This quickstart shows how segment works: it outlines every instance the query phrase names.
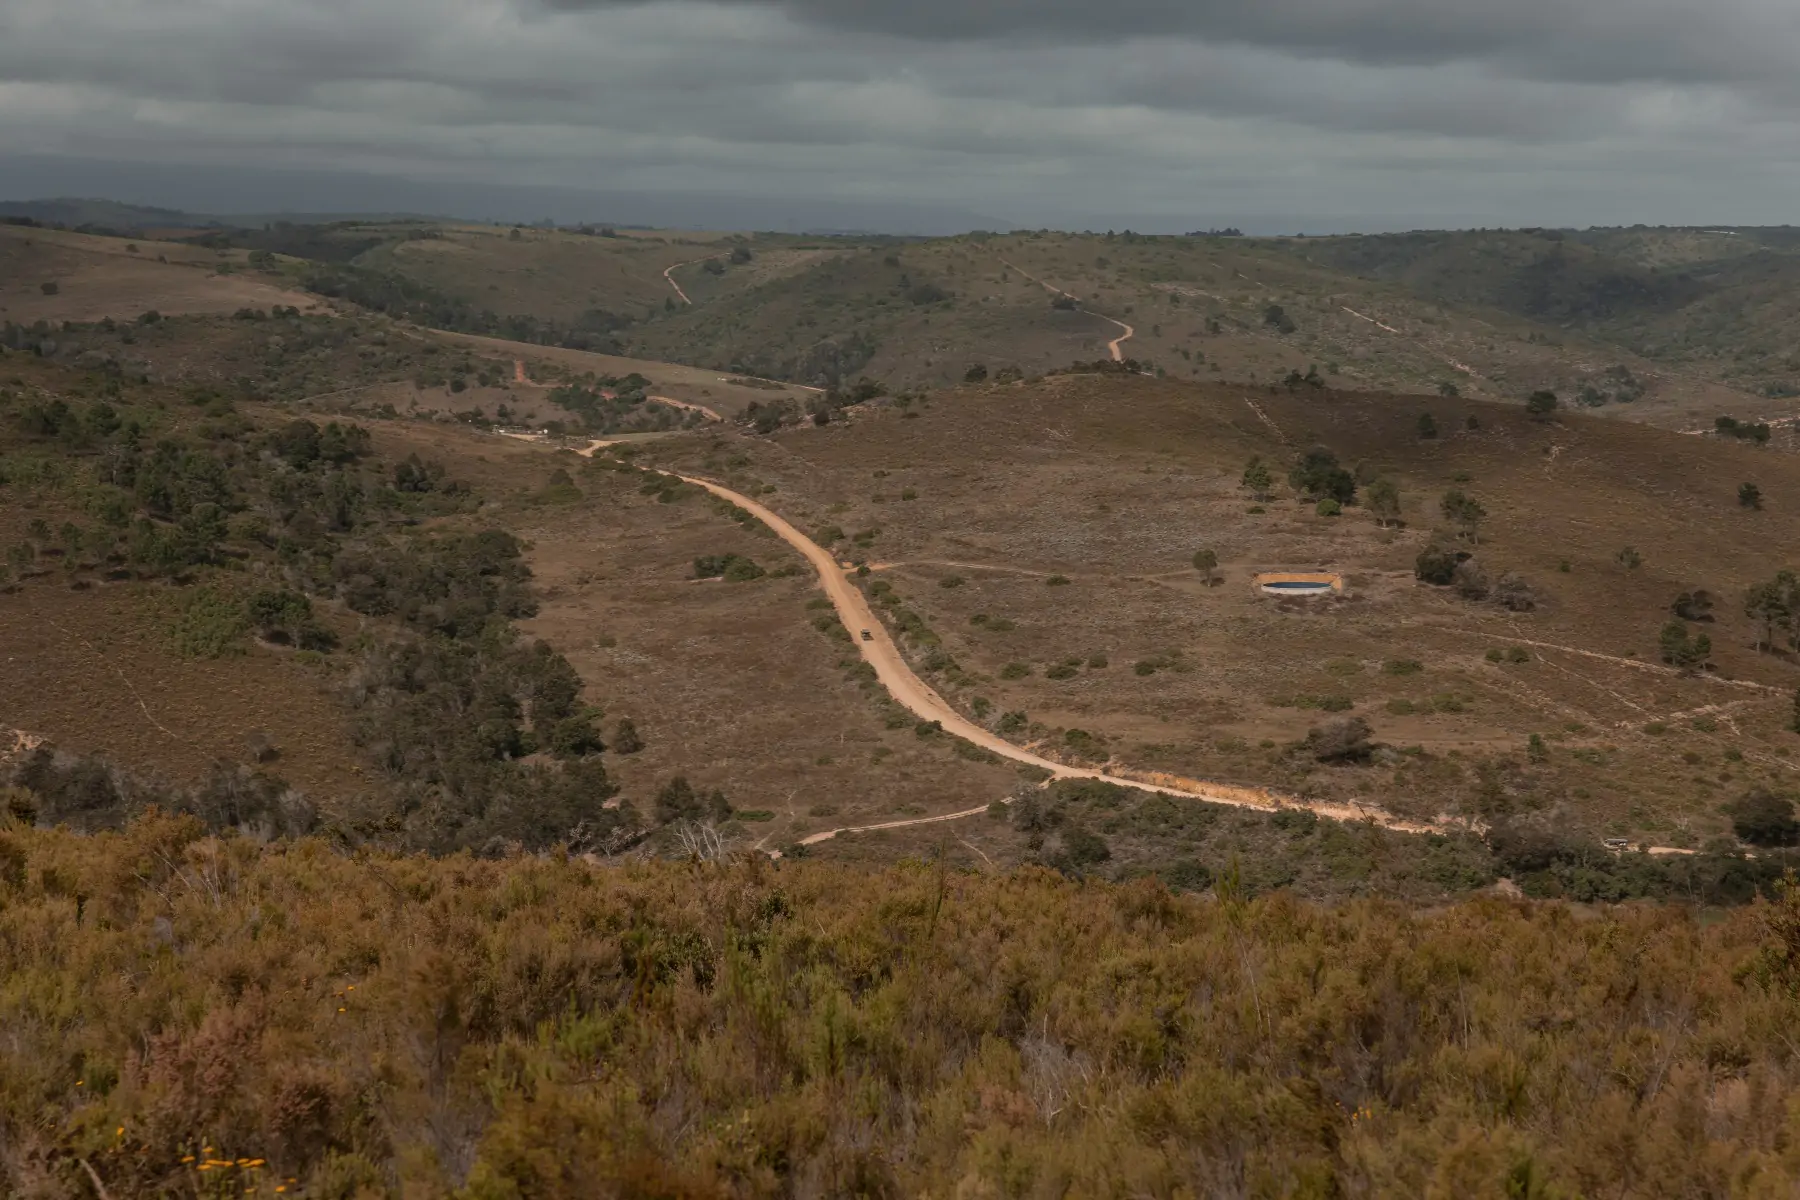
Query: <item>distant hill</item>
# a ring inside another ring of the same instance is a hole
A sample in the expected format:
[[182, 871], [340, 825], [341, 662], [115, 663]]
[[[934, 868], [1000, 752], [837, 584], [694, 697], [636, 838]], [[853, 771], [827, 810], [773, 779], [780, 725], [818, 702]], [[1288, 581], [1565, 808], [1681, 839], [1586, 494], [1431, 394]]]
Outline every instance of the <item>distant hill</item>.
[[56, 198], [0, 202], [0, 217], [26, 218], [44, 223], [74, 228], [95, 227], [120, 230], [161, 227], [168, 228], [198, 228], [221, 223], [218, 218], [171, 209], [122, 203], [110, 200], [60, 197]]

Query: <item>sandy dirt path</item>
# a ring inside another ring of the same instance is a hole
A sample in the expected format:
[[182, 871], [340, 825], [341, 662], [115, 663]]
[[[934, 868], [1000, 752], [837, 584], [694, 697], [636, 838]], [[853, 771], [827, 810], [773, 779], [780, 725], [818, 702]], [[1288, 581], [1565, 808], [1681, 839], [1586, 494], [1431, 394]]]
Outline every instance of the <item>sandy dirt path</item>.
[[[1122, 343], [1135, 336], [1134, 326], [1084, 307], [1079, 310], [1118, 326], [1123, 332], [1119, 337], [1112, 340], [1107, 347], [1112, 361], [1123, 361]], [[1055, 286], [1025, 271], [1008, 260], [1001, 258], [1002, 264], [1055, 295], [1061, 296], [1080, 303], [1079, 297]]]
[[685, 305], [692, 306], [692, 301], [681, 287], [672, 277], [672, 272], [677, 269], [718, 258], [725, 257], [726, 253], [720, 253], [678, 263], [673, 264], [662, 272], [665, 279]]
[[[911, 670], [885, 627], [835, 558], [779, 515], [754, 500], [710, 480], [661, 471], [701, 488], [753, 515], [808, 560], [857, 647], [891, 697], [921, 720], [938, 722], [944, 732], [1010, 760], [1039, 768], [1056, 778], [1097, 780], [1159, 793], [1226, 805], [1270, 811], [1285, 807], [1305, 808], [1338, 821], [1371, 821], [1391, 830], [1413, 833], [1451, 832], [1465, 827], [1452, 822], [1417, 822], [1400, 819], [1354, 802], [1342, 804], [1301, 801], [1261, 789], [1180, 779], [1158, 773], [1076, 767], [1041, 757], [968, 720]], [[884, 829], [955, 818], [943, 816], [890, 823]]]

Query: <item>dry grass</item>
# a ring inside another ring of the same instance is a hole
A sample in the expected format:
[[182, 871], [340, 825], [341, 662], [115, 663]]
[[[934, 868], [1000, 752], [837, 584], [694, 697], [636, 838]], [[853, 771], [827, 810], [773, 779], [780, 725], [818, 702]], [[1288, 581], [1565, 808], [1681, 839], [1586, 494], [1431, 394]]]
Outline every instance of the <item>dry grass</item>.
[[[776, 485], [775, 505], [807, 527], [880, 532], [860, 555], [874, 563], [976, 681], [956, 694], [1029, 715], [1042, 739], [1086, 729], [1127, 763], [1366, 798], [1410, 812], [1548, 807], [1591, 827], [1693, 841], [1722, 826], [1716, 806], [1753, 782], [1778, 782], [1790, 768], [1792, 665], [1757, 653], [1736, 601], [1748, 584], [1771, 574], [1800, 526], [1800, 464], [1782, 454], [1585, 417], [1537, 425], [1511, 407], [1416, 398], [1262, 392], [1253, 397], [1292, 443], [1284, 447], [1246, 405], [1243, 391], [1131, 379], [1069, 378], [943, 395], [910, 420], [893, 408], [858, 415], [850, 426], [794, 431], [745, 453], [742, 465], [690, 450], [679, 461], [749, 486]], [[1237, 478], [1250, 453], [1269, 456], [1281, 476], [1294, 448], [1317, 442], [1396, 477], [1406, 498], [1406, 528], [1383, 531], [1360, 509], [1328, 519], [1287, 497], [1252, 515]], [[1522, 571], [1544, 595], [1539, 611], [1515, 615], [1414, 582], [1411, 564], [1438, 521], [1435, 502], [1446, 488], [1465, 487], [1489, 508], [1478, 556], [1491, 572]], [[1310, 767], [1285, 749], [1328, 714], [1301, 706], [1326, 697], [1348, 699], [1385, 742], [1426, 751], [1373, 770]], [[1656, 663], [1656, 637], [1676, 593], [1697, 586], [1723, 597], [1712, 634], [1717, 675], [1686, 680]], [[1327, 566], [1348, 576], [1348, 598], [1311, 604], [1263, 597], [1247, 584], [1254, 569]], [[1217, 550], [1227, 582], [1208, 589], [1187, 562], [1201, 546]], [[1762, 513], [1738, 508], [1734, 489], [1754, 477], [1770, 499]], [[1435, 409], [1447, 436], [1422, 443], [1413, 432], [1420, 409]], [[1534, 732], [1548, 740], [1548, 763], [1528, 762], [1525, 741]], [[1518, 646], [1531, 661], [1491, 663], [1487, 651]], [[1628, 543], [1645, 559], [1634, 571], [1614, 561]], [[1418, 673], [1387, 674], [1387, 661], [1420, 663]], [[1047, 678], [1049, 667], [1080, 662], [1069, 679]], [[1004, 678], [1010, 663], [1030, 666], [1026, 678]]]
[[[217, 252], [148, 241], [132, 243], [119, 239], [13, 226], [0, 226], [0, 319], [22, 324], [45, 321], [131, 320], [152, 309], [164, 315], [230, 313], [244, 307], [296, 306], [307, 310], [322, 306], [319, 298], [243, 274], [218, 274], [221, 264], [242, 268], [244, 252]], [[55, 283], [56, 294], [45, 295], [41, 285]], [[124, 249], [136, 244], [136, 254]]]

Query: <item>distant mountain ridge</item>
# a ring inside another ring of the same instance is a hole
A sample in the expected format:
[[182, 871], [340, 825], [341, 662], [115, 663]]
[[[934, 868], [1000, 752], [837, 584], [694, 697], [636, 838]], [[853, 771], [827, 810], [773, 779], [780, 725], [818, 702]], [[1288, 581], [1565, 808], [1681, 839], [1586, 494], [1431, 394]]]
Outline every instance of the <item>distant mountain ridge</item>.
[[[248, 167], [114, 161], [0, 153], [0, 201], [31, 202], [34, 197], [107, 196], [124, 207], [192, 213], [284, 214], [281, 219], [337, 220], [381, 214], [528, 224], [546, 219], [565, 226], [585, 223], [704, 230], [754, 230], [794, 233], [855, 230], [911, 235], [951, 235], [978, 229], [1011, 230], [1013, 222], [950, 205], [808, 196], [776, 197], [703, 192], [604, 190], [562, 186], [510, 185], [417, 180], [343, 171], [282, 170]], [[245, 217], [207, 217], [201, 224], [243, 222]]]

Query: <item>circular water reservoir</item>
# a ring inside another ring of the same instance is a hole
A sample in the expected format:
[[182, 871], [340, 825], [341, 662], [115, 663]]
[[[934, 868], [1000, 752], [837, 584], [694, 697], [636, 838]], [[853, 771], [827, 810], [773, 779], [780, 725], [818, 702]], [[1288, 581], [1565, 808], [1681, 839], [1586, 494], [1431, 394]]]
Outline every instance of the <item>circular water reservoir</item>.
[[1254, 582], [1264, 593], [1277, 596], [1305, 598], [1328, 595], [1342, 590], [1342, 577], [1336, 573], [1271, 572], [1257, 575]]

